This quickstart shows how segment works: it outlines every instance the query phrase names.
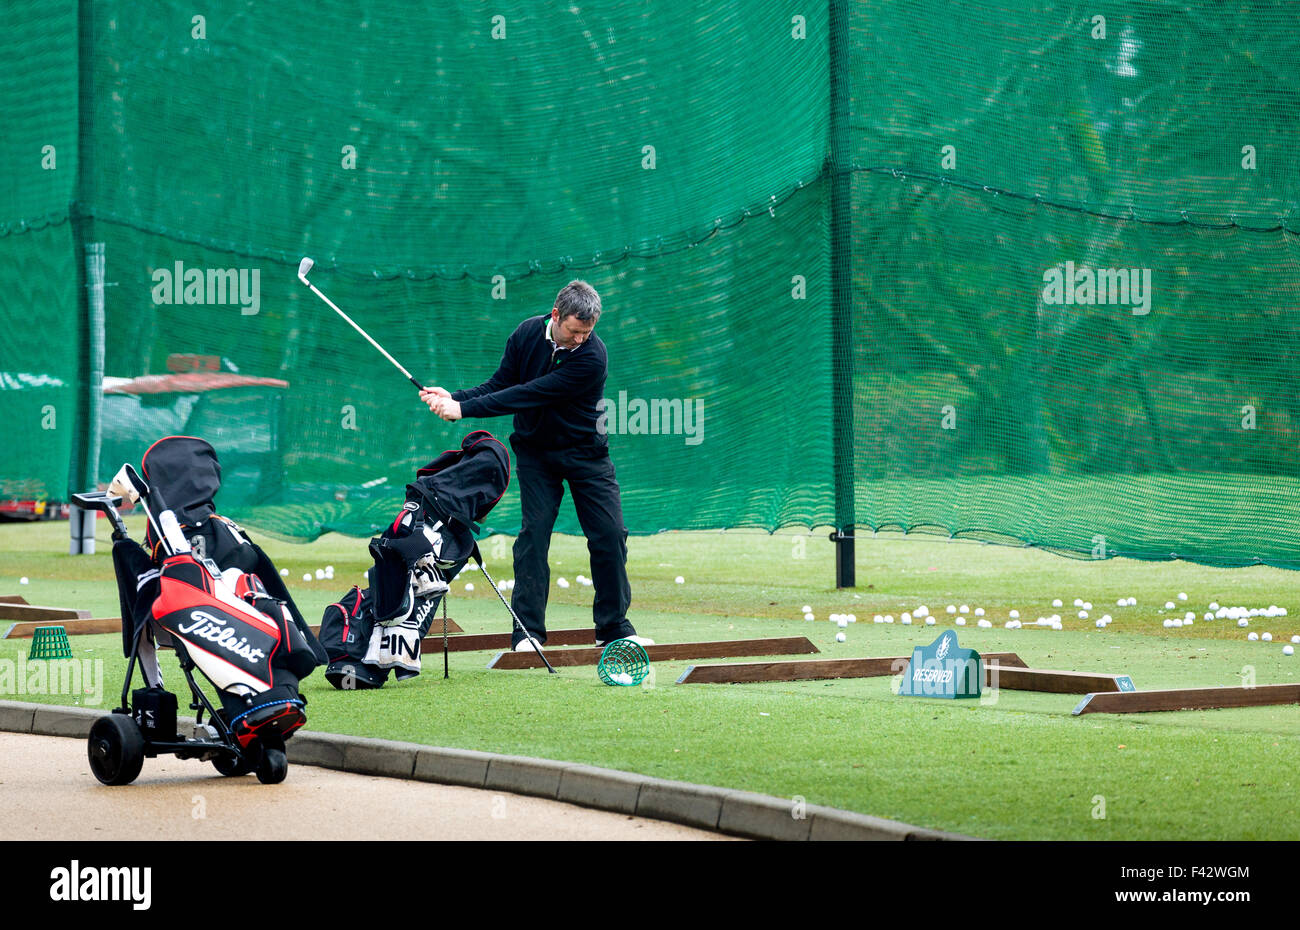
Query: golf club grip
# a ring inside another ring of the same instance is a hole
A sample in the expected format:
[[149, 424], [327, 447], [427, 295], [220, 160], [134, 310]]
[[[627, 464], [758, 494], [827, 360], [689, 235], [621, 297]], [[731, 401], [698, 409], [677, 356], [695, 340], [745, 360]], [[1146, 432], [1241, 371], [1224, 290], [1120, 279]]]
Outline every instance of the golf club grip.
[[410, 382], [415, 385], [419, 391], [423, 392], [425, 389], [423, 385], [417, 380], [413, 376], [409, 378]]

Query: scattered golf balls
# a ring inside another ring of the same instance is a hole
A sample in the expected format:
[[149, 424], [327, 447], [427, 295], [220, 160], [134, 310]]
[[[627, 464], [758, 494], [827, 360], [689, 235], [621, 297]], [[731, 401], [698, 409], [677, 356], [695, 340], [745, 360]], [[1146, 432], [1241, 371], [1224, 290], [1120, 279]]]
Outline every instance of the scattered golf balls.
[[846, 642], [846, 635], [843, 631], [839, 633], [837, 633], [835, 639], [837, 643], [842, 643]]
[[466, 583], [465, 588], [465, 592], [472, 592], [474, 589], [474, 585], [471, 581], [470, 583]]
[[984, 619], [979, 619], [977, 625], [982, 628], [991, 628], [992, 624], [990, 620]]
[[628, 686], [633, 685], [633, 679], [631, 674], [624, 672], [610, 673], [610, 679], [614, 682], [621, 685]]
[[884, 623], [891, 624], [895, 621], [892, 615], [886, 614], [884, 619]]
[[684, 584], [684, 577], [679, 575], [674, 579], [676, 584]]
[[1294, 654], [1294, 647], [1290, 645], [1284, 646], [1282, 651], [1285, 656], [1290, 656]]

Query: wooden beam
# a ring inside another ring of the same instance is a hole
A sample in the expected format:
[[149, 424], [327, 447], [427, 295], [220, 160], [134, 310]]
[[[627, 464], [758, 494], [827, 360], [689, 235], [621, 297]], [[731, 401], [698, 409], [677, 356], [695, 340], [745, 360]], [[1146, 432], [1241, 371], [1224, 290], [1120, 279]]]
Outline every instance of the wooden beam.
[[1105, 713], [1135, 713], [1229, 708], [1300, 703], [1300, 682], [1250, 687], [1217, 687], [1088, 694], [1073, 711], [1074, 715], [1100, 712]]
[[1129, 676], [1117, 676], [1097, 673], [1021, 668], [1010, 667], [990, 662], [985, 667], [985, 686], [990, 687], [1017, 690], [1067, 694], [1087, 694], [1091, 692], [1131, 692], [1135, 689]]
[[[467, 634], [448, 637], [448, 652], [488, 650], [509, 650], [512, 644], [512, 633]], [[594, 627], [548, 631], [545, 648], [552, 646], [592, 646], [595, 641]], [[421, 654], [442, 653], [442, 641], [440, 624], [436, 623], [421, 644]]]
[[25, 598], [19, 595], [0, 595], [0, 604], [17, 604], [24, 605], [28, 604]]
[[63, 625], [68, 635], [89, 635], [115, 633], [121, 633], [121, 618], [105, 618], [103, 619], [85, 619], [63, 620], [56, 624], [48, 621], [21, 621], [13, 623], [5, 633], [3, 639], [31, 638], [36, 628], [57, 625]]
[[18, 621], [35, 620], [48, 620], [87, 619], [91, 618], [91, 612], [87, 610], [38, 606], [13, 603], [0, 603], [0, 619], [5, 619]]
[[[669, 661], [685, 659], [733, 657], [760, 655], [789, 655], [815, 653], [820, 651], [806, 636], [668, 644], [658, 644], [645, 647], [651, 661]], [[564, 650], [546, 650], [546, 656], [554, 667], [597, 665], [603, 648], [595, 647]], [[532, 652], [501, 652], [488, 663], [488, 668], [501, 669], [542, 668], [543, 664], [540, 656]]]
[[[806, 660], [689, 666], [676, 683], [738, 683], [883, 677], [901, 673], [903, 666], [911, 660], [910, 656]], [[991, 653], [981, 656], [986, 661], [998, 660], [1003, 668], [1025, 665], [1016, 653]]]

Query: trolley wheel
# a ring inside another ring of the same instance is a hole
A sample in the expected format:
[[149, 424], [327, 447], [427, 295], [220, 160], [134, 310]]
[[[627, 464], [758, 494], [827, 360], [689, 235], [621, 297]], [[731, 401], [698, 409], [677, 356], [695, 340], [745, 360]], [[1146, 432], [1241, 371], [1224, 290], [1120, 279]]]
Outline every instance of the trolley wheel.
[[125, 785], [135, 780], [140, 773], [143, 765], [145, 747], [144, 738], [136, 721], [126, 714], [111, 714], [100, 718], [92, 725], [88, 740], [88, 759], [92, 772], [100, 782], [106, 785]]
[[288, 765], [286, 755], [282, 750], [267, 748], [263, 750], [262, 757], [257, 766], [256, 772], [259, 782], [266, 784], [279, 784], [286, 778]]
[[254, 770], [255, 760], [251, 759], [247, 753], [236, 756], [225, 753], [220, 753], [211, 760], [214, 767], [221, 775], [229, 777], [235, 777], [247, 775]]

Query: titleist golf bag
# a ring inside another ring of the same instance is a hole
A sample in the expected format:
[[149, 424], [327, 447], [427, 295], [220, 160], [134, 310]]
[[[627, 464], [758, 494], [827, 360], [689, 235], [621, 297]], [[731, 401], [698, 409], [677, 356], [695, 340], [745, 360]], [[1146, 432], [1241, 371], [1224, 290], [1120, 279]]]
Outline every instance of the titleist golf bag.
[[[282, 781], [288, 768], [283, 743], [306, 721], [299, 684], [323, 659], [323, 650], [297, 613], [269, 559], [246, 538], [232, 542], [226, 536], [234, 531], [212, 511], [211, 497], [220, 486], [220, 467], [211, 446], [199, 439], [171, 436], [151, 447], [142, 464], [152, 483], [125, 464], [108, 491], [73, 496], [76, 505], [106, 513], [113, 523], [113, 559], [121, 609], [124, 653], [129, 660], [119, 708], [93, 725], [88, 748], [92, 772], [105, 784], [127, 784], [139, 774], [144, 757], [164, 753], [210, 761], [224, 775], [241, 775], [254, 770], [264, 784]], [[174, 649], [190, 692], [190, 708], [197, 711], [193, 737], [178, 732], [176, 695], [165, 689], [156, 647]], [[116, 508], [124, 498], [141, 504], [148, 522], [149, 551], [130, 538]], [[216, 688], [219, 706], [214, 705], [193, 678], [195, 668]], [[213, 537], [230, 544], [220, 554], [230, 564], [223, 570], [207, 547]], [[137, 662], [147, 687], [130, 691]], [[193, 546], [182, 529], [178, 509], [197, 538]], [[221, 522], [214, 537], [201, 525]], [[245, 570], [242, 565], [260, 566], [262, 574]], [[167, 494], [175, 494], [176, 510]]]
[[510, 461], [506, 447], [488, 432], [479, 430], [465, 436], [459, 449], [448, 451], [417, 471], [416, 480], [406, 486], [406, 501], [382, 535], [370, 541], [369, 550], [373, 560], [366, 589], [352, 588], [323, 614], [320, 639], [329, 659], [325, 677], [336, 687], [343, 690], [381, 688], [391, 669], [398, 680], [414, 677], [421, 671], [421, 645], [449, 588], [448, 583], [477, 552], [478, 525], [498, 502], [509, 483]]

